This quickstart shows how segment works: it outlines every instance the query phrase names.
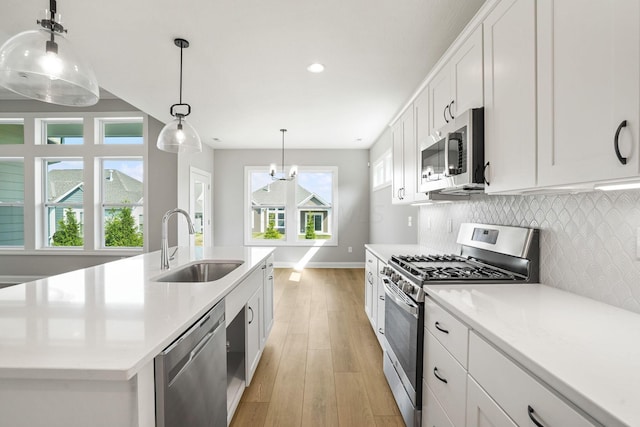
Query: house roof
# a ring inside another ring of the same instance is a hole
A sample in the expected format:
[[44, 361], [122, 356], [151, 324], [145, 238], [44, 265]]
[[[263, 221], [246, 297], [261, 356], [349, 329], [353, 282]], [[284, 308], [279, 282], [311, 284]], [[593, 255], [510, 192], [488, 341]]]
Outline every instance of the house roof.
[[[109, 170], [105, 175], [106, 183], [104, 187], [105, 191], [105, 202], [110, 203], [136, 203], [142, 201], [144, 192], [143, 183], [128, 175], [117, 170]], [[79, 169], [66, 169], [62, 170], [53, 170], [48, 172], [48, 197], [50, 202], [59, 202], [67, 199], [69, 195], [82, 187], [83, 183], [83, 170]]]
[[[257, 206], [265, 206], [284, 205], [286, 198], [286, 194], [287, 184], [291, 181], [283, 181], [277, 180], [258, 189], [252, 193], [252, 205]], [[321, 197], [296, 183], [296, 205], [299, 207], [329, 207], [332, 205], [324, 201]]]

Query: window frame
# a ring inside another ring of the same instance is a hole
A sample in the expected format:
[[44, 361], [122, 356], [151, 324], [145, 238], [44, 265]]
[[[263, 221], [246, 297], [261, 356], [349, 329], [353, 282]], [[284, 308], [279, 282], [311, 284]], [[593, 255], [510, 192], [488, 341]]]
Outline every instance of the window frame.
[[[122, 110], [115, 112], [44, 112], [22, 113], [0, 113], [0, 122], [22, 121], [24, 128], [24, 144], [0, 145], [0, 160], [16, 158], [24, 159], [24, 247], [0, 246], [0, 255], [24, 255], [28, 254], [47, 255], [90, 255], [127, 256], [144, 253], [148, 246], [148, 221], [144, 221], [142, 231], [145, 237], [143, 247], [127, 248], [102, 247], [101, 210], [98, 183], [100, 173], [99, 168], [99, 159], [105, 157], [118, 158], [135, 157], [143, 160], [143, 217], [148, 218], [148, 148], [149, 119], [147, 115], [139, 111]], [[84, 163], [84, 247], [51, 247], [44, 244], [48, 237], [45, 224], [44, 188], [42, 160], [53, 158], [82, 158]], [[142, 144], [102, 144], [102, 134], [100, 121], [120, 121], [124, 118], [142, 121]], [[50, 121], [61, 122], [79, 118], [83, 120], [83, 145], [69, 145], [47, 144], [43, 123]]]
[[[22, 208], [23, 214], [22, 226], [23, 238], [23, 245], [0, 245], [0, 249], [19, 249], [24, 248], [25, 236], [25, 223], [24, 219], [25, 201], [25, 183], [24, 185], [25, 177], [25, 171], [24, 158], [18, 157], [11, 158], [5, 157], [7, 158], [0, 158], [0, 162], [14, 162], [22, 164], [23, 176], [23, 189], [22, 200], [21, 202], [13, 201], [4, 201], [0, 199], [0, 208], [5, 207], [13, 207]], [[14, 144], [19, 146], [21, 144]]]
[[[249, 246], [338, 246], [338, 218], [337, 214], [339, 201], [338, 186], [339, 170], [337, 166], [298, 166], [298, 176], [290, 182], [287, 190], [284, 209], [285, 213], [285, 239], [254, 239], [252, 233], [254, 224], [253, 220], [251, 200], [251, 173], [268, 173], [268, 166], [244, 166], [244, 218], [243, 227], [244, 245]], [[301, 226], [300, 217], [300, 209], [295, 202], [295, 185], [301, 173], [324, 173], [328, 172], [332, 174], [332, 193], [330, 209], [320, 207], [317, 211], [328, 211], [328, 218], [327, 233], [331, 233], [331, 239], [299, 239], [299, 231]], [[262, 208], [273, 209], [281, 205], [264, 205]], [[290, 170], [290, 166], [285, 166], [285, 170]]]

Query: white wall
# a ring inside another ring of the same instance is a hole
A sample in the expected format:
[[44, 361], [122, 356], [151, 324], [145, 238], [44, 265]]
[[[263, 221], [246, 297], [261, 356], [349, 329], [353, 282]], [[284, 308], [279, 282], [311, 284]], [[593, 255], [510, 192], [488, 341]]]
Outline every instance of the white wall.
[[[408, 205], [392, 205], [392, 190], [391, 185], [371, 192], [370, 217], [369, 243], [382, 244], [417, 244], [419, 225], [419, 208]], [[376, 160], [392, 146], [391, 129], [387, 128], [384, 133], [380, 136], [370, 151], [370, 164], [373, 165]], [[412, 226], [409, 226], [409, 216], [412, 221]]]
[[[364, 245], [369, 239], [369, 189], [368, 150], [286, 150], [287, 163], [302, 166], [306, 165], [337, 166], [339, 179], [338, 186], [339, 207], [338, 218], [338, 246], [321, 248], [310, 261], [310, 266], [350, 265], [355, 263], [360, 266], [364, 261]], [[219, 246], [230, 246], [243, 245], [244, 197], [244, 166], [259, 166], [263, 164], [266, 172], [271, 162], [280, 163], [281, 150], [215, 150], [214, 173], [214, 245]], [[297, 262], [309, 251], [309, 247], [278, 247], [275, 253], [275, 260], [278, 265], [289, 265]], [[346, 249], [350, 246], [353, 250], [352, 254]]]

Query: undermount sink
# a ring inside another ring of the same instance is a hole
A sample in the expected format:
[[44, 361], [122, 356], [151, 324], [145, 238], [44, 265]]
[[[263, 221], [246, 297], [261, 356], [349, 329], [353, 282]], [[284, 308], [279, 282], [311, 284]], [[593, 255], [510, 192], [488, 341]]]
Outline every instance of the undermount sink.
[[157, 282], [209, 282], [221, 279], [243, 264], [243, 261], [221, 261], [205, 261], [188, 265], [154, 279]]

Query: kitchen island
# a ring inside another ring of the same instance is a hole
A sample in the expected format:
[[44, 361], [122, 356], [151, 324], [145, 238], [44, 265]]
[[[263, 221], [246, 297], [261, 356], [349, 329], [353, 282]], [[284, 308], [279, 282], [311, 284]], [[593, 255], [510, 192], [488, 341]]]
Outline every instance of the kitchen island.
[[154, 357], [171, 343], [212, 307], [220, 301], [254, 271], [262, 266], [275, 248], [216, 247], [212, 248], [179, 248], [171, 262], [171, 269], [203, 260], [243, 261], [239, 267], [217, 281], [206, 283], [179, 283], [156, 281], [167, 272], [160, 269], [160, 252], [149, 253], [6, 288], [0, 290], [0, 426], [135, 426], [146, 427], [155, 425], [154, 382]]

